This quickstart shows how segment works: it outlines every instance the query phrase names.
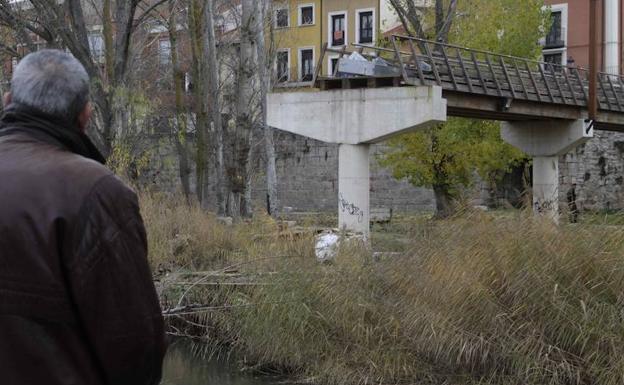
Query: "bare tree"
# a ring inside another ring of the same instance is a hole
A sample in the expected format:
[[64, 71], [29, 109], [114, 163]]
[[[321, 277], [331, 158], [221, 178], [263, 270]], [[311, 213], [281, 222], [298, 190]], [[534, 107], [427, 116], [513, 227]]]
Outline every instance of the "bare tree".
[[[164, 1], [134, 0], [100, 0], [94, 1], [68, 0], [60, 2], [56, 0], [31, 0], [27, 2], [12, 2], [8, 0], [0, 0], [0, 25], [13, 31], [17, 43], [25, 46], [29, 52], [37, 49], [34, 38], [43, 40], [48, 47], [66, 48], [83, 64], [92, 80], [92, 99], [96, 108], [96, 117], [95, 132], [99, 143], [106, 154], [110, 153], [117, 133], [127, 130], [127, 95], [131, 53], [130, 49], [132, 37], [140, 20], [144, 20], [145, 14], [137, 15], [137, 8], [141, 3], [149, 10]], [[89, 44], [89, 31], [87, 27], [87, 19], [100, 18], [99, 23], [103, 26], [104, 58], [103, 63], [92, 53]], [[96, 13], [101, 8], [101, 14]]]
[[[444, 43], [448, 42], [448, 37], [455, 14], [457, 6], [457, 0], [435, 0], [435, 18], [433, 31], [426, 29], [426, 24], [424, 19], [425, 15], [422, 8], [418, 6], [414, 0], [390, 0], [390, 3], [394, 9], [407, 33], [418, 38], [429, 39]], [[444, 4], [448, 1], [448, 5]]]
[[191, 170], [189, 158], [190, 153], [188, 131], [188, 112], [185, 106], [184, 100], [185, 88], [185, 74], [181, 67], [178, 39], [179, 21], [180, 8], [178, 0], [169, 0], [168, 9], [168, 14], [162, 18], [166, 23], [171, 49], [171, 59], [174, 90], [175, 106], [173, 124], [172, 136], [178, 156], [179, 164], [179, 173], [182, 191], [188, 203], [189, 202], [191, 193], [190, 184], [190, 178]]
[[276, 157], [274, 141], [273, 129], [267, 125], [267, 96], [271, 89], [271, 74], [272, 60], [269, 60], [269, 54], [266, 48], [265, 24], [268, 19], [270, 44], [273, 44], [273, 34], [272, 23], [267, 17], [267, 8], [269, 4], [267, 0], [260, 0], [256, 2], [257, 6], [256, 14], [259, 15], [256, 26], [256, 43], [260, 82], [260, 107], [261, 113], [259, 125], [263, 130], [265, 155], [266, 159], [267, 210], [269, 215], [274, 215], [278, 207], [277, 184]]

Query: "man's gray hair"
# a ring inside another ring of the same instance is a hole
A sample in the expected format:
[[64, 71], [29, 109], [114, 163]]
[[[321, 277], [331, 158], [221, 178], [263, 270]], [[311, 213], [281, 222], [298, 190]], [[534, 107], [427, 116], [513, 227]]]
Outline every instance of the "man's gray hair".
[[71, 55], [60, 50], [44, 49], [30, 54], [23, 58], [16, 67], [12, 77], [11, 87], [12, 103], [34, 108], [46, 113], [74, 122], [89, 100], [89, 77], [83, 65]]

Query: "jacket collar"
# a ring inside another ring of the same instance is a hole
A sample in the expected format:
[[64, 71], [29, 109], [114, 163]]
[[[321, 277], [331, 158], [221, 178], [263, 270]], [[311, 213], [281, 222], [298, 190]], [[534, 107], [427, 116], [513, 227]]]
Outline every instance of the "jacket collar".
[[41, 141], [58, 146], [74, 153], [96, 161], [102, 164], [106, 162], [104, 157], [86, 134], [82, 133], [78, 128], [77, 124], [34, 108], [14, 103], [7, 106], [0, 120], [0, 137], [17, 133], [23, 133]]

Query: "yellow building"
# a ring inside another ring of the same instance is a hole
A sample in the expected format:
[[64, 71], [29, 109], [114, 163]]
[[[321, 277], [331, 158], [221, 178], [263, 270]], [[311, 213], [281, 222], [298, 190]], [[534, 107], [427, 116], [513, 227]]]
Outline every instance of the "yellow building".
[[[352, 43], [374, 45], [378, 39], [381, 27], [380, 18], [380, 7], [386, 4], [386, 0], [273, 0], [272, 5], [272, 20], [274, 32], [275, 45], [277, 49], [276, 56], [276, 71], [278, 80], [282, 83], [293, 84], [311, 81], [321, 54], [323, 44], [327, 43], [329, 47], [336, 49], [344, 47], [353, 51]], [[331, 74], [338, 58], [339, 54], [328, 54], [322, 65], [322, 75]]]
[[[321, 46], [327, 42], [328, 48], [339, 49], [346, 46], [348, 50], [353, 50], [353, 44], [374, 45], [377, 41], [380, 28], [380, 0], [323, 0], [323, 22], [321, 42]], [[339, 56], [338, 54], [329, 54], [323, 65], [322, 74], [329, 75], [333, 72]]]
[[321, 41], [322, 11], [321, 0], [285, 0], [272, 2], [272, 19], [276, 51], [276, 69], [278, 81], [291, 83], [308, 82], [312, 80], [317, 61], [321, 51]]

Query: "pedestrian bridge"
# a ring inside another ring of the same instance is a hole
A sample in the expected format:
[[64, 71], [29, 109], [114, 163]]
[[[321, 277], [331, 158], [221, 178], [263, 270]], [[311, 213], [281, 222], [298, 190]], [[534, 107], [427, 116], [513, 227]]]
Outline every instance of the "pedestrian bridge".
[[[509, 121], [543, 119], [586, 119], [589, 96], [589, 70], [538, 61], [404, 36], [395, 35], [390, 38], [392, 48], [376, 47], [353, 44], [354, 50], [323, 48], [314, 79], [314, 85], [322, 90], [347, 89], [369, 87], [431, 86], [436, 85], [441, 87], [443, 96], [447, 101], [448, 116]], [[624, 131], [624, 80], [622, 76], [598, 72], [597, 85], [598, 113], [595, 120], [596, 129]], [[370, 74], [355, 75], [339, 72], [340, 66], [335, 66], [332, 76], [320, 76], [321, 65], [332, 57], [340, 63], [345, 61], [354, 51], [370, 60], [382, 57], [388, 68], [372, 65]]]
[[[597, 111], [593, 120], [589, 120], [590, 92], [589, 71], [581, 68], [564, 66], [403, 36], [395, 35], [390, 38], [390, 47], [353, 45], [353, 49], [335, 49], [324, 46], [313, 79], [314, 92], [289, 91], [270, 94], [268, 100], [268, 124], [273, 127], [326, 142], [339, 144], [339, 220], [340, 228], [369, 234], [369, 145], [402, 133], [420, 129], [444, 122], [450, 116], [502, 121], [501, 134], [503, 139], [533, 157], [533, 191], [534, 211], [558, 221], [558, 157], [593, 137], [593, 129], [624, 131], [624, 79], [618, 75], [597, 73], [596, 92]], [[329, 76], [321, 75], [322, 63], [330, 63], [333, 71]], [[343, 207], [357, 208], [357, 217]]]

